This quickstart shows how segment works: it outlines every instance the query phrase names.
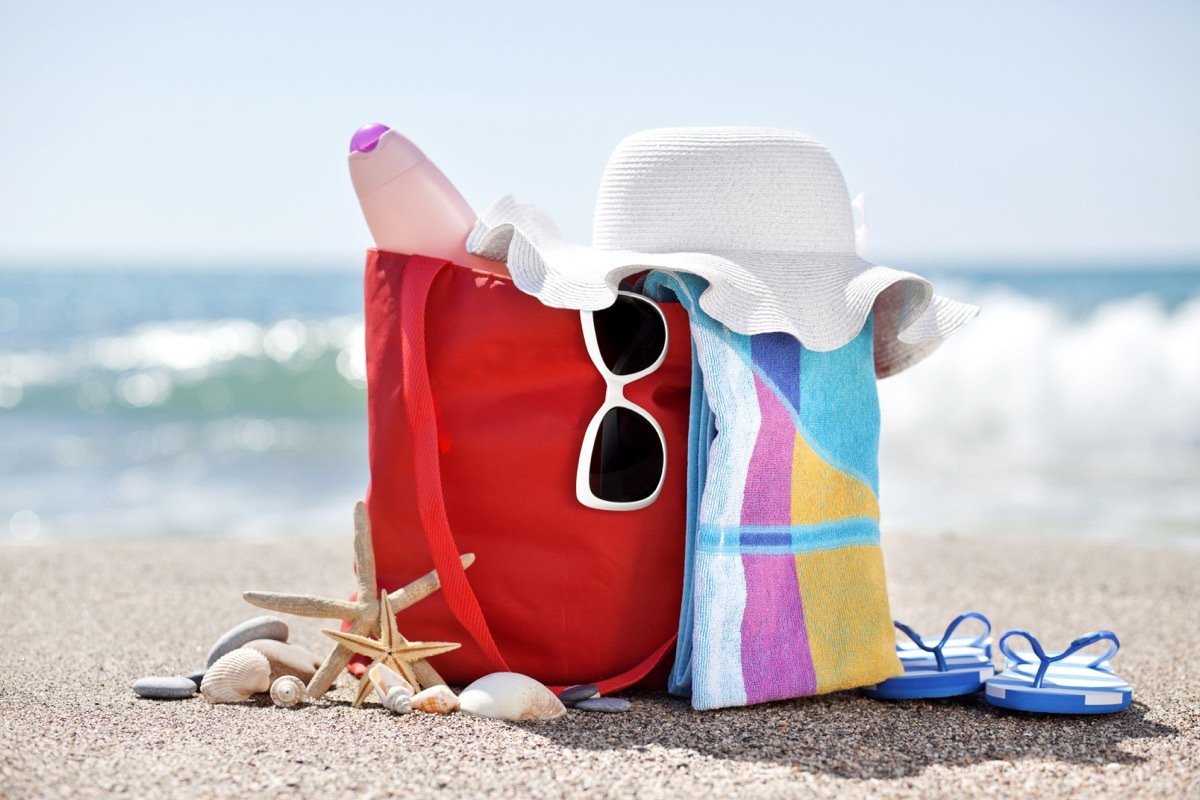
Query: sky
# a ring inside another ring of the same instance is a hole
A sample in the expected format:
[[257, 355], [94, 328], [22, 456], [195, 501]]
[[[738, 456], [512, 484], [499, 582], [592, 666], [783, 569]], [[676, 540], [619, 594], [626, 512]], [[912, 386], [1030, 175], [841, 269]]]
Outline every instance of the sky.
[[571, 239], [588, 242], [596, 188], [609, 153], [622, 137], [644, 128], [678, 125], [761, 125], [805, 132], [823, 141], [838, 159], [852, 193], [868, 195], [872, 261], [894, 263], [1200, 262], [1200, 2], [752, 2], [379, 2], [34, 3], [0, 0], [0, 264], [139, 263], [163, 267], [210, 263], [359, 265], [370, 240], [344, 166], [349, 138], [362, 123], [383, 122], [406, 134], [436, 162], [478, 210], [506, 191], [547, 210]]

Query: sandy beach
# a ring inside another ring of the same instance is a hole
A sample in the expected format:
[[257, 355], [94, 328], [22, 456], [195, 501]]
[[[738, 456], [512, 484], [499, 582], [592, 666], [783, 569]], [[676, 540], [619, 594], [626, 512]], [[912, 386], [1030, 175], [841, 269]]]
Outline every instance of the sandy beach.
[[[1025, 796], [1200, 797], [1200, 553], [1129, 545], [890, 535], [884, 538], [894, 615], [931, 634], [962, 609], [981, 610], [999, 631], [1025, 626], [1051, 646], [1097, 628], [1113, 628], [1124, 645], [1113, 666], [1134, 685], [1134, 704], [1121, 715], [1090, 717], [1035, 717], [991, 708], [979, 697], [951, 701], [877, 702], [853, 692], [702, 714], [664, 693], [628, 692], [634, 710], [624, 715], [571, 713], [548, 724], [511, 724], [463, 716], [393, 715], [377, 706], [353, 710], [347, 677], [324, 701], [295, 710], [276, 709], [266, 700], [210, 708], [201, 698], [170, 702], [139, 699], [129, 688], [135, 678], [155, 674], [182, 674], [201, 666], [211, 641], [232, 625], [262, 613], [239, 598], [250, 587], [345, 596], [353, 589], [349, 535], [274, 541], [192, 539], [13, 546], [0, 549], [0, 797], [588, 797], [900, 797]], [[316, 621], [288, 617], [293, 640], [323, 654], [327, 648]]]

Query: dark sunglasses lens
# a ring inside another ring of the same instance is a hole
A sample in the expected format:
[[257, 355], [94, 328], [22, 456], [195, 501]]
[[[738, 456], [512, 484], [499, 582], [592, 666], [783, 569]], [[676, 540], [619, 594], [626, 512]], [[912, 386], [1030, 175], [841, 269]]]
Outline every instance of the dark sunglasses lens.
[[599, 427], [591, 456], [590, 471], [590, 487], [593, 494], [603, 500], [616, 503], [640, 501], [651, 496], [662, 480], [665, 455], [657, 431], [645, 417], [628, 409], [619, 407], [608, 410]]
[[646, 301], [619, 294], [615, 304], [605, 309], [594, 312], [592, 317], [601, 356], [606, 367], [615, 375], [628, 375], [640, 372], [650, 367], [662, 354], [666, 344], [666, 331], [663, 319], [658, 310]]

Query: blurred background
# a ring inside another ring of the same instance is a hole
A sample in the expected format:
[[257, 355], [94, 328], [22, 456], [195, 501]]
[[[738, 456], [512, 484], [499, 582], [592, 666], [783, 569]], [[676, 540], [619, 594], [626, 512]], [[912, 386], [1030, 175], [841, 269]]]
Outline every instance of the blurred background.
[[370, 240], [344, 166], [348, 140], [367, 121], [391, 124], [423, 148], [478, 210], [505, 191], [548, 210], [571, 239], [589, 242], [594, 195], [608, 154], [624, 135], [655, 126], [745, 124], [801, 130], [825, 142], [842, 166], [851, 192], [868, 195], [871, 261], [925, 273], [945, 295], [982, 304], [985, 312], [926, 362], [883, 383], [882, 489], [885, 530], [1117, 538], [1200, 546], [1200, 47], [1200, 6], [1193, 2], [650, 3], [205, 3], [0, 3], [0, 543], [88, 537], [349, 532], [351, 507], [367, 486], [361, 267]]

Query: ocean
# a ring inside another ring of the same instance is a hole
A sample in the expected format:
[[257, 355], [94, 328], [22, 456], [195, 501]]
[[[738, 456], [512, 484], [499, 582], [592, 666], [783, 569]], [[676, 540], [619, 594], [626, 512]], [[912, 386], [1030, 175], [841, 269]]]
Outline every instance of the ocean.
[[[251, 536], [351, 532], [351, 509], [368, 484], [361, 274], [350, 265], [328, 270], [232, 269], [0, 268], [0, 543], [106, 537]], [[881, 383], [881, 498], [884, 529], [999, 537], [1013, 535], [1132, 540], [1200, 547], [1200, 265], [1171, 268], [1061, 268], [923, 270], [942, 294], [982, 305], [983, 313], [926, 361]]]

